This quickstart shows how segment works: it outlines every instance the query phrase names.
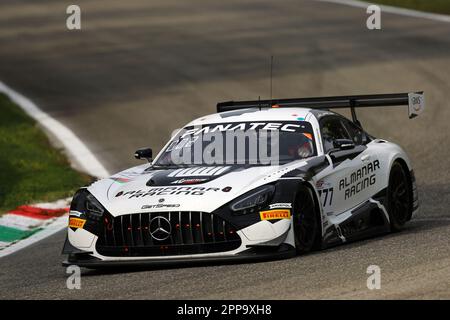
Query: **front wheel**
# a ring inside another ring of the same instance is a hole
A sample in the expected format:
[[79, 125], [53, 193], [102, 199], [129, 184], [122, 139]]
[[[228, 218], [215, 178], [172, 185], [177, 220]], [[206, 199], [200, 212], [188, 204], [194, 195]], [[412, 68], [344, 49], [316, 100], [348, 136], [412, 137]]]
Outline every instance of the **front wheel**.
[[308, 187], [301, 185], [298, 190], [294, 203], [293, 223], [295, 239], [296, 250], [298, 254], [309, 252], [313, 247], [318, 234], [318, 219], [315, 210], [316, 208], [314, 198], [312, 192]]
[[411, 194], [410, 189], [411, 187], [406, 172], [400, 163], [395, 162], [391, 169], [387, 194], [387, 206], [392, 230], [397, 231], [401, 230], [411, 215]]

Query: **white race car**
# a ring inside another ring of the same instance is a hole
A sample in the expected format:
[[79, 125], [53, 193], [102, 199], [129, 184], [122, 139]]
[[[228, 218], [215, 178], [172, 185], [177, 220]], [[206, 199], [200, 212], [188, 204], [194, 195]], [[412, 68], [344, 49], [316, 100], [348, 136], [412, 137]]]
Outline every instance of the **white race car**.
[[[356, 117], [355, 108], [386, 106], [408, 106], [410, 119], [424, 110], [424, 94], [414, 93], [231, 102], [217, 104], [217, 113], [194, 120], [175, 134], [153, 161], [151, 149], [139, 149], [134, 156], [139, 159], [147, 159], [149, 163], [126, 170], [81, 189], [75, 194], [71, 204], [67, 238], [63, 251], [69, 257], [62, 265], [76, 265], [92, 268], [136, 264], [160, 264], [212, 260], [217, 261], [288, 257], [317, 248], [325, 248], [357, 239], [401, 229], [418, 208], [418, 198], [413, 170], [409, 159], [401, 147], [385, 140], [373, 137], [364, 131]], [[351, 108], [352, 121], [328, 109]], [[230, 143], [230, 137], [241, 141], [236, 144]]]

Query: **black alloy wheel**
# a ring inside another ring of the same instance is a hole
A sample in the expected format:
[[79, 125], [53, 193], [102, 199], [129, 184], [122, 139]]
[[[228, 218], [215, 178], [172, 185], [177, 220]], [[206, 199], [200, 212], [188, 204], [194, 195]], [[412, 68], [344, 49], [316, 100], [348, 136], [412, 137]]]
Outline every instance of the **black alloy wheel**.
[[411, 188], [408, 178], [404, 169], [400, 163], [395, 162], [391, 169], [387, 194], [387, 208], [390, 220], [391, 227], [393, 231], [397, 231], [401, 230], [411, 215], [412, 207], [410, 187]]
[[311, 190], [307, 187], [301, 184], [298, 189], [294, 204], [293, 223], [294, 227], [295, 241], [297, 253], [302, 254], [311, 251], [314, 246], [319, 232], [315, 201]]

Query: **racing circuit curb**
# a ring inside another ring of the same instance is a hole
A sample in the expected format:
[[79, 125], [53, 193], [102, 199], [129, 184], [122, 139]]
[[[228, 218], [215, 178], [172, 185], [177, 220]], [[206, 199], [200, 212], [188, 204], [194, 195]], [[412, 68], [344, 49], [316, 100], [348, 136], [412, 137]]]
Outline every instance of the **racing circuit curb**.
[[51, 234], [54, 229], [60, 230], [63, 226], [67, 224], [67, 214], [69, 210], [69, 206], [70, 198], [48, 203], [40, 203], [32, 205], [24, 205], [8, 212], [0, 217], [0, 258], [14, 252], [26, 246]]

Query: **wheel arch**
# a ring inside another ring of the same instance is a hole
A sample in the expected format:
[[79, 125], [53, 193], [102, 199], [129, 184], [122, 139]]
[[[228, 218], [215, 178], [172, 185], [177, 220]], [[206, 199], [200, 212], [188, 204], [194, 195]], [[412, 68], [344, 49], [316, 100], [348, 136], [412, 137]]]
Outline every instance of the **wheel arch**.
[[320, 203], [320, 198], [316, 189], [312, 183], [313, 182], [309, 180], [307, 181], [302, 181], [298, 183], [296, 193], [295, 191], [294, 201], [298, 194], [299, 190], [298, 190], [300, 186], [303, 186], [309, 189], [312, 193], [315, 206], [315, 214], [318, 220], [319, 224], [319, 231], [314, 242], [313, 248], [320, 248], [322, 243], [323, 235], [323, 212], [322, 207]]

